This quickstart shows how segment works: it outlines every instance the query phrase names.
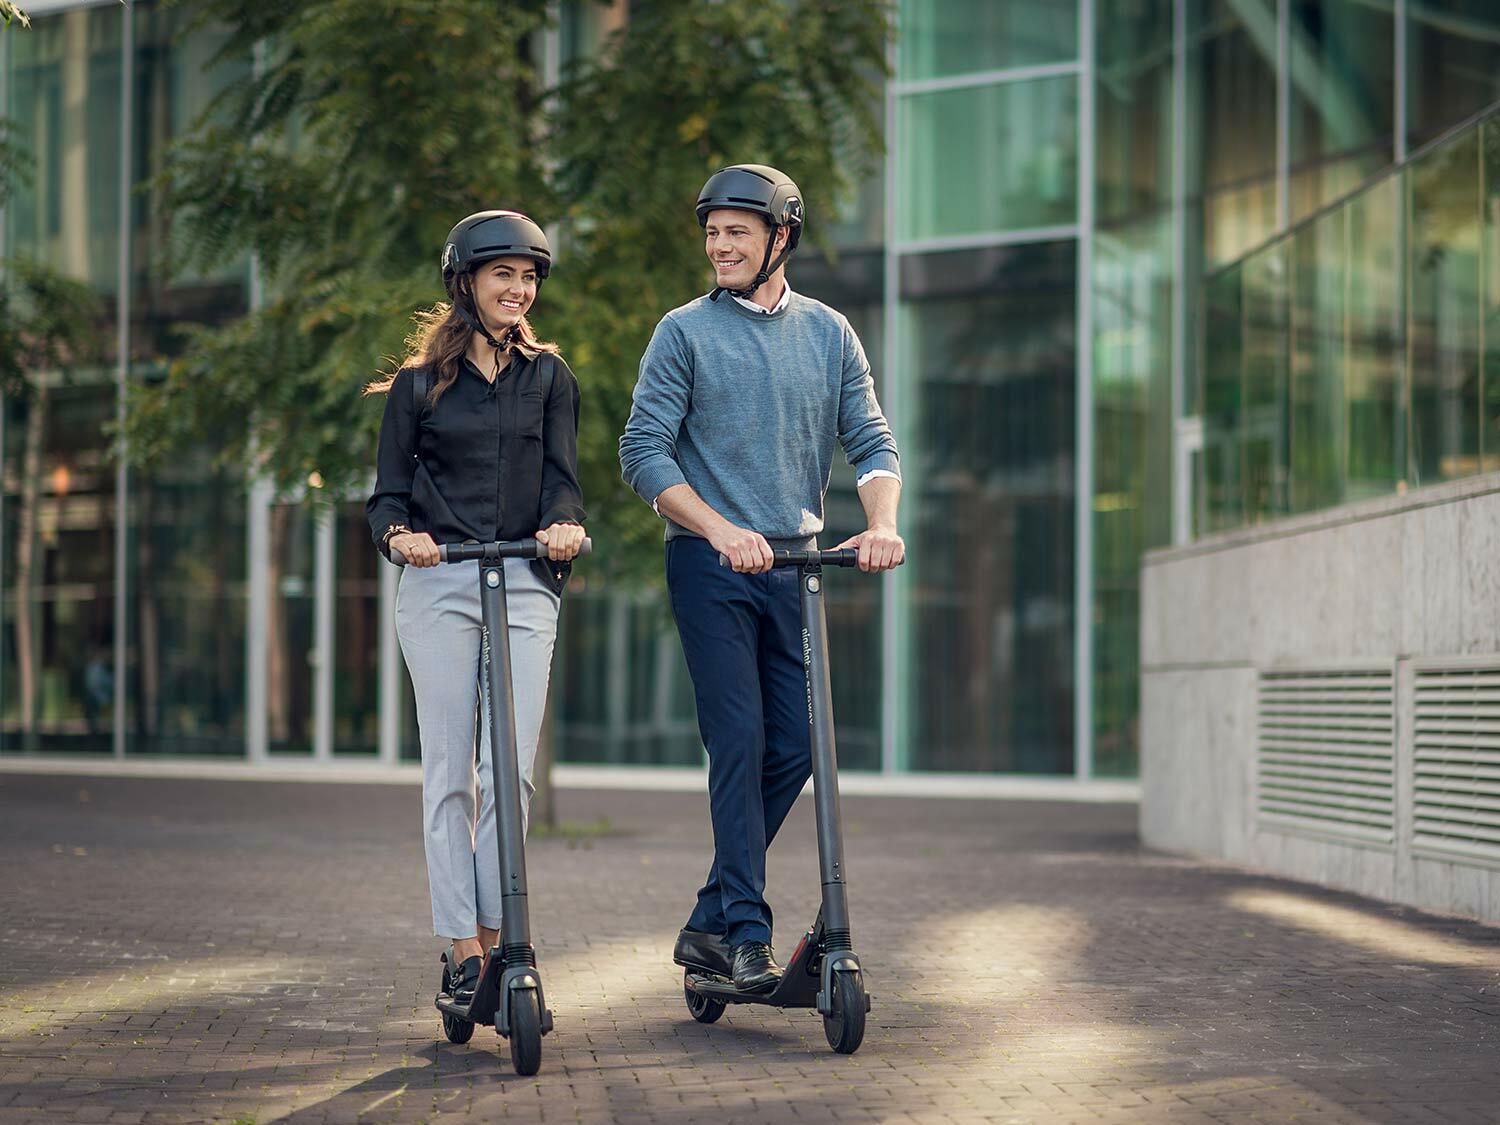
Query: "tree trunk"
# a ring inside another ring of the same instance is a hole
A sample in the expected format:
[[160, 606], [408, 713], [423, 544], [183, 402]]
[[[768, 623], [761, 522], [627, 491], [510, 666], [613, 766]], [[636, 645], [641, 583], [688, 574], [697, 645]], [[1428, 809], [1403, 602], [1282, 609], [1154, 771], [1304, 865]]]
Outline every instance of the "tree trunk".
[[41, 667], [40, 634], [36, 588], [38, 583], [39, 555], [37, 535], [41, 497], [41, 466], [48, 401], [48, 388], [39, 381], [28, 405], [20, 489], [20, 510], [18, 514], [16, 587], [17, 593], [16, 635], [19, 686], [19, 714], [24, 750], [34, 753], [39, 743], [37, 727]]

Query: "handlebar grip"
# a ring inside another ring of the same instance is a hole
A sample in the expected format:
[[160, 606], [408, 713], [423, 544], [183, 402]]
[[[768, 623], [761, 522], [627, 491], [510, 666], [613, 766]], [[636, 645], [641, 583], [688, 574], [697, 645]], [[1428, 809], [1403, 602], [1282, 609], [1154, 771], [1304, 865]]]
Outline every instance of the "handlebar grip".
[[[547, 557], [547, 546], [533, 537], [504, 544], [503, 557], [516, 557], [528, 559], [542, 559]], [[482, 557], [485, 544], [438, 544], [440, 562], [465, 561]], [[390, 562], [403, 568], [409, 562], [398, 548], [389, 547]], [[580, 545], [577, 558], [592, 553], [592, 539], [586, 536]], [[454, 557], [450, 557], [450, 546], [457, 549], [451, 552]]]

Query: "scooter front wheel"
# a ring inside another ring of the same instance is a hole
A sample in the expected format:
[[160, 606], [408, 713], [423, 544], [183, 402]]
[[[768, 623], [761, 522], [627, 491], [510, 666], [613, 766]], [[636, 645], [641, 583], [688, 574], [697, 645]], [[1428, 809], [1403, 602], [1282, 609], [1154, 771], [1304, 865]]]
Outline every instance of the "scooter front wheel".
[[691, 1015], [694, 1020], [705, 1025], [714, 1023], [721, 1017], [726, 1008], [725, 1002], [719, 999], [701, 994], [694, 990], [689, 982], [689, 973], [684, 973], [684, 992], [686, 1004]]
[[[463, 1044], [468, 1042], [474, 1034], [475, 1026], [473, 1022], [443, 1011], [441, 1017], [444, 1033], [449, 1042], [456, 1044]], [[449, 974], [445, 963], [440, 990], [445, 994], [451, 994], [451, 983]]]
[[512, 1063], [517, 1075], [530, 1076], [539, 1072], [541, 1061], [542, 1022], [539, 995], [535, 989], [512, 989], [509, 996], [510, 1014], [509, 1040]]
[[852, 971], [838, 971], [833, 974], [831, 1004], [832, 1012], [824, 1017], [825, 1035], [829, 1044], [836, 1053], [853, 1054], [860, 1046], [864, 1037], [867, 1000], [859, 973]]

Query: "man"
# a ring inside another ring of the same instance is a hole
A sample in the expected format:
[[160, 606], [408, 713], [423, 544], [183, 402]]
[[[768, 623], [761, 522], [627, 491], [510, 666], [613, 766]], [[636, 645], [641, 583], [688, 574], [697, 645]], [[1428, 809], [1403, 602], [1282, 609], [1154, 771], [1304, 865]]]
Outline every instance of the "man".
[[700, 729], [708, 753], [710, 804], [715, 843], [714, 862], [674, 953], [679, 963], [730, 976], [741, 990], [770, 991], [782, 975], [771, 950], [772, 916], [764, 898], [766, 849], [811, 772], [797, 577], [791, 568], [772, 569], [773, 547], [809, 548], [821, 528], [836, 438], [854, 467], [868, 528], [839, 546], [857, 547], [860, 569], [881, 572], [902, 562], [905, 547], [895, 528], [900, 486], [898, 452], [875, 395], [870, 370], [858, 338], [843, 315], [789, 289], [784, 264], [799, 242], [804, 218], [801, 193], [786, 175], [768, 166], [748, 164], [723, 168], [705, 184], [695, 208], [717, 283], [712, 292], [668, 313], [658, 325], [641, 363], [632, 411], [619, 447], [624, 479], [667, 523], [666, 568], [671, 603], [695, 691]]

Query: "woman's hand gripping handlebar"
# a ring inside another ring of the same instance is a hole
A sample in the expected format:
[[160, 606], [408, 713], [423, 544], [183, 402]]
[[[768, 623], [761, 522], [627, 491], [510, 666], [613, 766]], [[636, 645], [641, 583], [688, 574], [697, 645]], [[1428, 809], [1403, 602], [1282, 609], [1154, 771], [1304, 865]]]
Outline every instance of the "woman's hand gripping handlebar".
[[[487, 543], [469, 542], [437, 545], [438, 561], [444, 563], [454, 563], [475, 560], [492, 562], [507, 558], [544, 559], [548, 557], [548, 546], [533, 537], [514, 541], [500, 541]], [[393, 544], [389, 551], [391, 561], [399, 566], [405, 566], [408, 560]], [[578, 551], [579, 558], [592, 552], [592, 542], [591, 538], [583, 538]]]

